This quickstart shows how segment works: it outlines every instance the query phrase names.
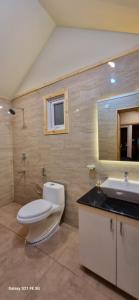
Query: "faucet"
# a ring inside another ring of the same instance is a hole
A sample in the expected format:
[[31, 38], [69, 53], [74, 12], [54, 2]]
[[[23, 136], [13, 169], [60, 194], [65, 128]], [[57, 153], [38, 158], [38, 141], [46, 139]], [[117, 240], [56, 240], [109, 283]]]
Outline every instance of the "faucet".
[[124, 181], [127, 182], [128, 182], [128, 172], [126, 170], [124, 173]]

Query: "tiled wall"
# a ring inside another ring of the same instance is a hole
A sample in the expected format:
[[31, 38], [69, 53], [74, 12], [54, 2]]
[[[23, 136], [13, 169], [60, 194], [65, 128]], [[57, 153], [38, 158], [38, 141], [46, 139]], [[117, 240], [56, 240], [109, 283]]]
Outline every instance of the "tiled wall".
[[[21, 112], [17, 113], [14, 122], [14, 168], [15, 190], [15, 201], [23, 204], [27, 202], [40, 197], [37, 193], [39, 189], [39, 185], [42, 186], [43, 182], [47, 180], [57, 181], [65, 184], [66, 192], [66, 200], [65, 221], [76, 226], [78, 222], [77, 206], [76, 200], [94, 186], [99, 175], [103, 180], [105, 176], [110, 176], [123, 177], [123, 173], [125, 169], [129, 172], [129, 178], [134, 178], [139, 179], [139, 163], [98, 161], [98, 140], [97, 109], [96, 102], [98, 99], [133, 91], [139, 87], [139, 51], [116, 60], [116, 69], [112, 69], [106, 64], [91, 70], [56, 83], [31, 94], [15, 99], [13, 105], [16, 107], [24, 107], [25, 111], [25, 120], [27, 128], [22, 130], [22, 117]], [[48, 93], [57, 91], [64, 87], [69, 89], [69, 114], [70, 130], [69, 134], [46, 136], [43, 133], [43, 102], [42, 97]], [[91, 177], [85, 165], [95, 163], [97, 173], [95, 178]], [[46, 167], [47, 178], [42, 178], [41, 168]], [[25, 151], [27, 155], [27, 160], [22, 162], [21, 155]], [[116, 84], [111, 84], [110, 78], [116, 78]], [[17, 172], [26, 169], [25, 175]]]
[[0, 207], [12, 201], [13, 201], [13, 151], [12, 132], [12, 119], [10, 115], [8, 114], [8, 110], [10, 106], [10, 104], [8, 101], [0, 99], [0, 106], [4, 107], [0, 109]]

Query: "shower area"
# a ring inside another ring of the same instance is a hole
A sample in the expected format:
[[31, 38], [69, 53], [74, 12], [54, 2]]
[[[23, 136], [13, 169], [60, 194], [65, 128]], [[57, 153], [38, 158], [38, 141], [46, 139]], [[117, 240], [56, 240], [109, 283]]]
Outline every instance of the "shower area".
[[13, 142], [12, 123], [11, 125], [12, 120], [10, 111], [9, 111], [11, 107], [11, 103], [8, 101], [4, 99], [0, 99], [0, 207], [1, 207], [13, 201], [14, 194], [14, 190], [13, 169]]
[[13, 109], [10, 101], [1, 98], [0, 101], [0, 207], [1, 207], [9, 203], [14, 201], [14, 184], [13, 163], [13, 156], [14, 158], [13, 151], [13, 127], [14, 117], [19, 110], [20, 117], [22, 124], [22, 129], [26, 128], [26, 126], [24, 118], [24, 110], [23, 108], [19, 108]]
[[43, 102], [40, 110], [40, 101], [38, 101], [38, 107], [36, 104], [33, 110], [27, 102], [24, 103], [17, 101], [12, 102], [1, 98], [0, 101], [0, 167], [0, 207], [2, 207], [13, 202], [17, 203], [19, 205], [23, 205], [35, 199], [41, 198], [42, 194], [43, 183], [47, 181], [45, 160], [42, 155], [42, 150], [40, 146], [42, 137], [44, 137], [42, 128], [43, 126]]

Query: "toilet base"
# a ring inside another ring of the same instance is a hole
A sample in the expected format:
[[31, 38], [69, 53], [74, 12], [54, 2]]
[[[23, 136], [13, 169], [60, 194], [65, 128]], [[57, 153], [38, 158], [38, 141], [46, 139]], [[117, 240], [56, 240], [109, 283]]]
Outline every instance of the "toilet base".
[[26, 237], [25, 242], [29, 244], [34, 244], [41, 243], [44, 241], [45, 241], [50, 238], [53, 234], [57, 232], [59, 228], [60, 219], [61, 219], [59, 215], [55, 215], [55, 214], [48, 217], [48, 218], [38, 222], [29, 224], [28, 233]]

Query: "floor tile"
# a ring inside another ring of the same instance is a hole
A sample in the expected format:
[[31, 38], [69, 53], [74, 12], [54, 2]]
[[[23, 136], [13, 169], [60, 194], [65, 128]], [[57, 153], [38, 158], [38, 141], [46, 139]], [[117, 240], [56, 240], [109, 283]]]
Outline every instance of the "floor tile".
[[66, 267], [70, 270], [75, 274], [87, 282], [90, 282], [95, 288], [98, 284], [98, 280], [92, 275], [92, 272], [91, 272], [82, 266], [81, 265], [80, 261], [79, 244], [79, 238], [78, 231], [73, 233], [72, 238], [69, 242], [65, 248], [57, 258], [56, 258], [59, 263]]
[[110, 300], [110, 298], [103, 296], [103, 294], [95, 289], [94, 289], [89, 285], [85, 284], [83, 280], [78, 277], [64, 267], [59, 264], [55, 262], [50, 269], [43, 277], [39, 284], [40, 286], [40, 292], [31, 292], [27, 298], [29, 300], [37, 299], [38, 300], [44, 299], [51, 300], [57, 299], [58, 300]]
[[13, 232], [4, 226], [0, 224], [0, 260], [6, 252], [7, 251], [11, 251], [13, 249], [17, 249], [19, 247], [24, 247], [24, 239], [20, 238], [18, 238], [18, 236]]
[[18, 247], [17, 246], [13, 249], [7, 250], [0, 259], [0, 266], [1, 264], [0, 273], [0, 295], [4, 295], [5, 299], [16, 299], [16, 297], [21, 296], [21, 299], [26, 297], [29, 291], [25, 292], [25, 291], [20, 292], [16, 291], [9, 291], [8, 288], [9, 286], [14, 287], [23, 287], [38, 286], [38, 282], [42, 279], [43, 275], [49, 270], [53, 263], [53, 260], [41, 251], [35, 247], [31, 246], [26, 246], [23, 244]]
[[18, 212], [18, 211], [21, 207], [21, 205], [15, 202], [13, 202], [11, 203], [6, 205], [0, 208], [0, 211], [3, 212], [4, 212], [11, 215], [12, 216], [16, 216]]
[[[25, 244], [25, 237], [27, 230], [26, 226], [20, 225], [16, 220], [16, 216], [20, 206], [19, 204], [13, 203], [0, 208], [0, 300], [14, 300], [18, 299], [22, 300], [31, 300], [35, 299], [40, 300], [46, 299], [47, 300], [100, 300], [121, 300], [134, 299], [120, 292], [113, 286], [100, 278], [88, 270], [82, 267], [80, 263], [79, 250], [79, 239], [78, 230], [64, 223], [60, 227], [59, 231], [48, 240], [40, 244], [34, 246]], [[30, 290], [10, 291], [8, 290], [8, 286], [21, 288], [22, 287], [28, 288]], [[40, 287], [40, 291], [31, 291], [29, 287]]]
[[60, 229], [48, 240], [44, 242], [37, 245], [37, 247], [43, 251], [47, 254], [48, 254], [52, 257], [56, 259], [56, 258], [60, 256], [61, 254], [65, 249], [69, 243], [71, 243], [72, 240], [76, 231], [76, 229], [74, 229], [70, 226], [67, 225], [63, 223], [60, 227]]
[[20, 224], [19, 223], [16, 218], [18, 210], [21, 208], [21, 205], [14, 202], [0, 208], [0, 224], [4, 225], [5, 226], [11, 230], [15, 232], [20, 236], [24, 238], [25, 238], [26, 235], [28, 230], [28, 226]]

